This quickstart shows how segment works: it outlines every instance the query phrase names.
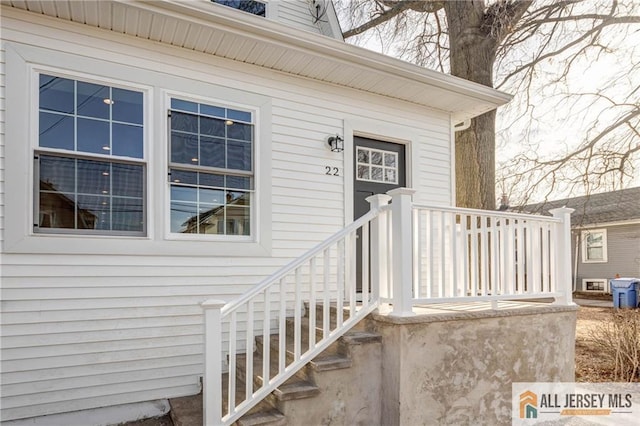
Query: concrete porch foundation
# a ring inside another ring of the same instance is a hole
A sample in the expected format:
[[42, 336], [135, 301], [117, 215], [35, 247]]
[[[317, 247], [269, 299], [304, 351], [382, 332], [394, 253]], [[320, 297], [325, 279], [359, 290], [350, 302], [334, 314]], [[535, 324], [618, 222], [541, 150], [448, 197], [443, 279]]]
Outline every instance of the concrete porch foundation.
[[511, 382], [531, 382], [574, 381], [574, 349], [577, 306], [561, 306], [539, 303], [513, 302], [500, 302], [497, 309], [491, 309], [490, 303], [473, 303], [432, 305], [413, 309], [418, 315], [411, 317], [392, 317], [382, 309], [367, 320], [366, 329], [382, 334], [382, 385], [380, 389], [381, 413], [380, 424], [414, 426], [419, 425], [448, 424], [453, 425], [468, 424], [511, 425]]

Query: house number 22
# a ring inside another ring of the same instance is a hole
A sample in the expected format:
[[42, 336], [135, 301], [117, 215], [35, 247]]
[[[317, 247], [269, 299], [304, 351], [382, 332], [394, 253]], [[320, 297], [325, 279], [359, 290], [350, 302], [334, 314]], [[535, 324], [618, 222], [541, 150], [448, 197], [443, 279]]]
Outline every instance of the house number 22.
[[325, 166], [325, 174], [327, 175], [336, 176], [340, 176], [338, 167], [335, 167]]

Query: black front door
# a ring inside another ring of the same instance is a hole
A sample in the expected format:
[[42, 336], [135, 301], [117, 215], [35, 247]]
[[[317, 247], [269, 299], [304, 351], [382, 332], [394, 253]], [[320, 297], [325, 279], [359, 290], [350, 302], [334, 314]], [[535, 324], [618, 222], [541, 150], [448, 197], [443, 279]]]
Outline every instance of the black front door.
[[[404, 145], [359, 137], [354, 137], [354, 220], [369, 212], [370, 206], [366, 198], [375, 194], [383, 194], [392, 189], [406, 186], [406, 158]], [[357, 258], [357, 269], [356, 274], [358, 291], [362, 290], [362, 262], [361, 231], [359, 230], [356, 244]]]

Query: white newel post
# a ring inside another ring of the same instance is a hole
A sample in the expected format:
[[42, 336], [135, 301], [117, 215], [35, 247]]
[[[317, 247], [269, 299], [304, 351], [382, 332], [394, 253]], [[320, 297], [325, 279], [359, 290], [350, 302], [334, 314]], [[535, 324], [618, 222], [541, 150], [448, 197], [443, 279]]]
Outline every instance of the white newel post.
[[[388, 275], [388, 262], [387, 231], [386, 227], [387, 223], [387, 213], [383, 212], [371, 221], [370, 228], [370, 277], [372, 302], [378, 301], [381, 297], [388, 298], [389, 296], [387, 277]], [[370, 203], [370, 209], [375, 210], [387, 205], [391, 199], [390, 195], [382, 194], [376, 194], [366, 198], [366, 201]]]
[[563, 303], [569, 305], [573, 304], [572, 299], [572, 282], [571, 259], [571, 214], [575, 209], [563, 207], [550, 210], [549, 211], [554, 217], [562, 220], [556, 227], [556, 239], [557, 243], [556, 250], [556, 282], [559, 287], [558, 289], [563, 293]]
[[219, 300], [208, 300], [201, 304], [204, 311], [204, 365], [203, 388], [203, 424], [206, 426], [214, 426], [221, 425], [222, 413], [222, 354], [221, 350], [222, 342], [222, 320], [221, 309], [227, 303]]
[[392, 258], [393, 276], [393, 310], [391, 315], [398, 316], [410, 316], [415, 315], [412, 310], [413, 288], [413, 253], [412, 199], [415, 190], [408, 188], [397, 188], [387, 192], [392, 198], [391, 210], [392, 214], [392, 245], [393, 253]]

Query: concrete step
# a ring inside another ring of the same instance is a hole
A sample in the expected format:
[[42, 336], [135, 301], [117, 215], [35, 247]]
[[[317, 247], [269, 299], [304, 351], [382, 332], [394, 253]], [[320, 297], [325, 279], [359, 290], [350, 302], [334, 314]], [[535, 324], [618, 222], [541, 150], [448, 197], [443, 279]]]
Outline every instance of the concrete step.
[[[170, 415], [174, 426], [191, 426], [203, 424], [203, 407], [202, 392], [200, 394], [178, 398], [174, 398], [169, 400], [171, 408]], [[259, 404], [238, 420], [235, 424], [239, 426], [279, 426], [286, 425], [285, 416], [276, 409], [266, 404]]]
[[[303, 377], [294, 375], [273, 391], [273, 394], [278, 401], [299, 399], [311, 397], [318, 394], [319, 390], [314, 384]], [[261, 352], [254, 352], [253, 361], [253, 381], [255, 389], [262, 386], [264, 382], [263, 360]], [[237, 355], [236, 371], [238, 379], [244, 382], [246, 379], [246, 355]], [[270, 358], [270, 365], [269, 380], [278, 373], [278, 360]]]
[[[324, 351], [313, 359], [307, 366], [308, 367], [318, 371], [325, 371], [335, 369], [347, 368], [351, 366], [351, 361], [342, 348], [343, 344], [341, 340], [332, 344]], [[290, 364], [294, 361], [295, 357], [294, 347], [295, 343], [293, 338], [287, 338], [285, 347], [286, 349], [286, 365]], [[271, 359], [277, 358], [279, 349], [279, 335], [271, 335], [269, 340], [270, 346]], [[263, 353], [264, 344], [264, 340], [261, 335], [256, 338], [256, 352]], [[307, 336], [301, 339], [301, 352], [303, 353], [309, 348], [308, 333], [303, 333]], [[301, 377], [308, 377], [307, 373], [303, 368], [298, 375]]]

